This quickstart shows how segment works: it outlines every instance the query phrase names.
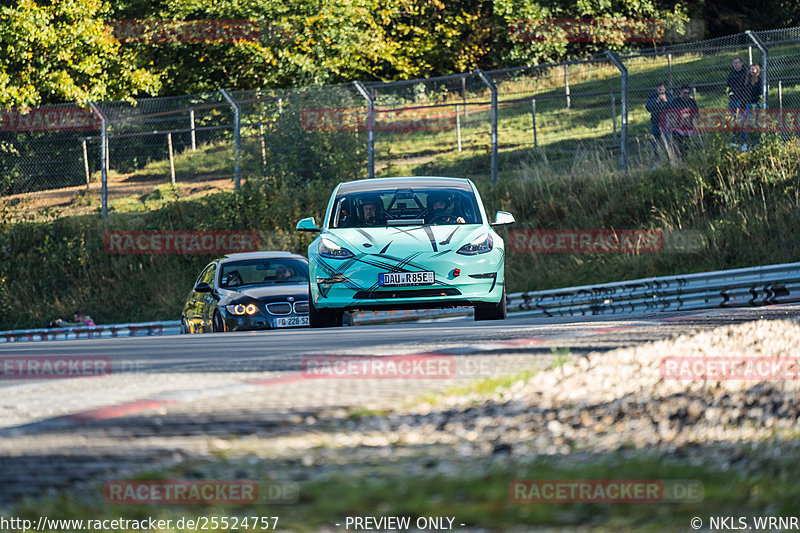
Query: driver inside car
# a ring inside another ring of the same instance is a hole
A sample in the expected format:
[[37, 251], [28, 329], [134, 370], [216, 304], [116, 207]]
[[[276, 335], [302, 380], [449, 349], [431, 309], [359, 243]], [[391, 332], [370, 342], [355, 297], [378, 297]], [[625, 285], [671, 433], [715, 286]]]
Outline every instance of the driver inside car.
[[386, 216], [383, 207], [383, 203], [379, 196], [370, 196], [361, 201], [362, 220], [363, 226], [386, 226]]
[[465, 219], [454, 212], [454, 202], [452, 197], [448, 193], [442, 192], [433, 192], [428, 195], [427, 201], [428, 205], [428, 213], [425, 219], [426, 224], [465, 224]]

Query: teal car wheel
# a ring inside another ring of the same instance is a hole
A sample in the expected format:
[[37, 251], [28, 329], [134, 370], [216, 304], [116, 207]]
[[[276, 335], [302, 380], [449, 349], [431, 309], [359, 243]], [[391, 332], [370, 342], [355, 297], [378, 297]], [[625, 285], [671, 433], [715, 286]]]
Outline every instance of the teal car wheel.
[[339, 327], [343, 326], [343, 317], [344, 313], [340, 311], [332, 310], [319, 309], [314, 305], [313, 298], [309, 302], [309, 325], [313, 328], [318, 328]]
[[502, 298], [500, 302], [496, 304], [479, 304], [474, 307], [474, 321], [495, 320], [502, 320], [506, 318], [507, 314], [507, 301], [504, 289]]

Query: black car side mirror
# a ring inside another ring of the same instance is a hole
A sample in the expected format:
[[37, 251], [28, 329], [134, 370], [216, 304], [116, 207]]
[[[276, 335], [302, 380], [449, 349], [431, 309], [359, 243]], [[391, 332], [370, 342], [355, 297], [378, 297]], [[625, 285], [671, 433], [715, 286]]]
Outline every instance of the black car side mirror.
[[196, 292], [203, 293], [209, 292], [208, 293], [212, 292], [212, 288], [211, 287], [208, 283], [204, 282], [199, 282], [194, 288], [195, 293]]

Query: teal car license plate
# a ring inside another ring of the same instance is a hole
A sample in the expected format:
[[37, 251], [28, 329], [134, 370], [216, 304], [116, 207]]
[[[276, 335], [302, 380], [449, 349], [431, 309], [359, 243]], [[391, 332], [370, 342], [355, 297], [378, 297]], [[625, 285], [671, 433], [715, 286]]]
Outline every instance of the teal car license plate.
[[422, 272], [409, 272], [387, 273], [379, 273], [379, 284], [382, 286], [407, 286], [426, 285], [433, 284], [435, 280], [434, 272], [430, 271], [426, 271]]

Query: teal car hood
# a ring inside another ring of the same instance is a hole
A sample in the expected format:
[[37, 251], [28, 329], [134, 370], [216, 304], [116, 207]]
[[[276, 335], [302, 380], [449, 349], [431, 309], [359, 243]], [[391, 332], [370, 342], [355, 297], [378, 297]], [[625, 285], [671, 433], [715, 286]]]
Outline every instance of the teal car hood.
[[462, 225], [435, 225], [362, 228], [339, 228], [323, 232], [320, 237], [328, 239], [356, 253], [397, 255], [412, 251], [419, 252], [439, 252], [447, 250], [456, 250], [489, 232], [488, 228], [481, 224]]

